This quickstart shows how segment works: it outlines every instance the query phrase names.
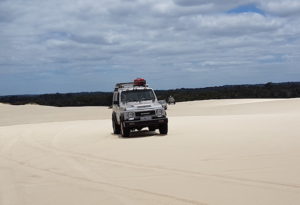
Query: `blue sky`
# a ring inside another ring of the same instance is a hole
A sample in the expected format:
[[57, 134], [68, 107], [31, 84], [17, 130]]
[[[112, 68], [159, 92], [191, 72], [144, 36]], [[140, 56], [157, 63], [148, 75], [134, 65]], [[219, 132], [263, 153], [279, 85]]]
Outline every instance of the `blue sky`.
[[257, 13], [263, 15], [265, 15], [265, 12], [256, 6], [256, 4], [253, 3], [249, 4], [241, 5], [229, 10], [228, 13], [234, 14], [245, 13]]
[[0, 95], [93, 91], [112, 91], [115, 83], [132, 80], [137, 77], [144, 77], [154, 89], [186, 88], [239, 84], [294, 81], [300, 81], [300, 0], [234, 0], [230, 1], [212, 0], [79, 0], [53, 0], [49, 1], [31, 0], [0, 0]]

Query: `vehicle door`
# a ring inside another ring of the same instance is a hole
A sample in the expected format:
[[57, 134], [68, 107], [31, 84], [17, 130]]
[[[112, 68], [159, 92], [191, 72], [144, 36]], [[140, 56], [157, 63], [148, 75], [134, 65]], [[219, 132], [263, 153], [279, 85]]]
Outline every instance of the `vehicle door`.
[[116, 120], [117, 118], [118, 123], [120, 123], [120, 103], [119, 96], [119, 92], [114, 92], [113, 97], [113, 111], [116, 115]]

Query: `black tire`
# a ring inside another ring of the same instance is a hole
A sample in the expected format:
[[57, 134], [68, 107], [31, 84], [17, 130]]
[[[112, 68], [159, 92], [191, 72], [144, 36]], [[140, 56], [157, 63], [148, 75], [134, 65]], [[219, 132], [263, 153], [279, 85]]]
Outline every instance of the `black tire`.
[[129, 137], [130, 135], [130, 129], [124, 127], [122, 121], [121, 123], [121, 133], [122, 137]]
[[116, 134], [120, 134], [121, 132], [121, 130], [120, 125], [118, 125], [115, 118], [112, 119], [113, 133]]
[[160, 134], [166, 135], [168, 132], [168, 124], [166, 123], [167, 124], [160, 125], [159, 130]]

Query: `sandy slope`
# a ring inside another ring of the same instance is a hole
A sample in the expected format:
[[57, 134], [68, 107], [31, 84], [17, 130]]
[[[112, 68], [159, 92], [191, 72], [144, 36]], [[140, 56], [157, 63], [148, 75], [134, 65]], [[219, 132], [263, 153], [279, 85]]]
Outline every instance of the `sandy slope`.
[[130, 138], [123, 139], [111, 133], [111, 109], [90, 107], [80, 108], [57, 108], [32, 105], [20, 106], [0, 105], [0, 205], [14, 204], [27, 205], [104, 204], [252, 204], [300, 204], [300, 99], [278, 100], [251, 100], [218, 100], [180, 103], [169, 107], [169, 135], [161, 136], [154, 132], [144, 132], [136, 133]]

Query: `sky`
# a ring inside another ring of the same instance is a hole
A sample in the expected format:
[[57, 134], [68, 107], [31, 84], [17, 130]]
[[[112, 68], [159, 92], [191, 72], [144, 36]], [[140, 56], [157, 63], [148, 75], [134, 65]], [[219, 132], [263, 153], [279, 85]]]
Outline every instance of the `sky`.
[[56, 93], [91, 91], [112, 91], [115, 83], [131, 81], [139, 76], [145, 78], [151, 87], [158, 89], [191, 88], [238, 84], [249, 84], [273, 82], [300, 81], [300, 0], [138, 0], [53, 0], [49, 1], [33, 0], [0, 0], [0, 95]]

